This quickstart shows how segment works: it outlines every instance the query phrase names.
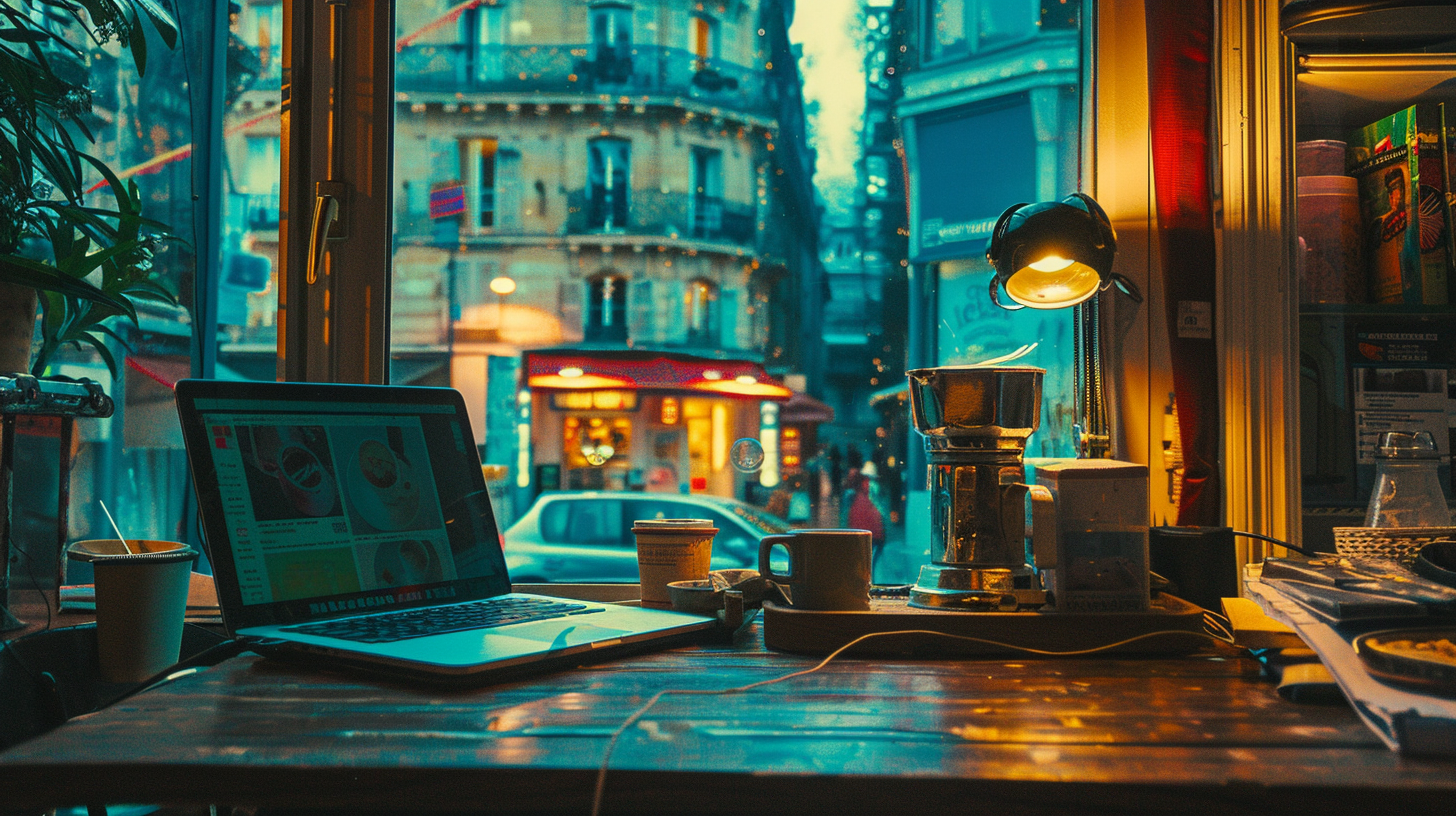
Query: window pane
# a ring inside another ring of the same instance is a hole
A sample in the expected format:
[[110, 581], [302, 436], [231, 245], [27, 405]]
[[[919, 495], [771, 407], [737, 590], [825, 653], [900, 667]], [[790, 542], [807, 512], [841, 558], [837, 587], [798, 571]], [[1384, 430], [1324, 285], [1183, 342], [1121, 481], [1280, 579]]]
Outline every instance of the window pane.
[[[567, 4], [510, 0], [465, 11], [442, 0], [399, 0], [396, 7], [395, 210], [392, 381], [457, 386], [466, 397], [485, 461], [507, 474], [497, 486], [497, 514], [507, 526], [544, 494], [573, 489], [661, 492], [737, 499], [750, 514], [778, 508], [800, 526], [844, 524], [846, 492], [863, 473], [874, 473], [892, 545], [875, 570], [879, 581], [913, 581], [924, 547], [907, 543], [907, 501], [924, 474], [908, 471], [922, 442], [909, 427], [903, 398], [906, 366], [970, 362], [1037, 342], [1028, 362], [1055, 370], [1037, 452], [1070, 453], [1070, 315], [1001, 314], [986, 300], [985, 236], [974, 226], [1018, 201], [1058, 197], [1077, 188], [1080, 62], [1074, 12], [1041, 42], [1042, 0], [816, 0], [785, 19], [785, 4], [763, 0], [705, 8], [664, 0]], [[905, 85], [928, 58], [958, 77], [1001, 77], [919, 90], [924, 137], [916, 144], [902, 115]], [[767, 450], [768, 465], [740, 472], [727, 449], [747, 437]], [[926, 182], [913, 228], [906, 216], [906, 166], [917, 166]], [[984, 44], [1030, 41], [1034, 56], [1002, 67]], [[911, 270], [939, 283], [911, 294]], [[911, 236], [916, 230], [934, 240], [911, 255]], [[1007, 84], [1003, 73], [1049, 64]], [[976, 150], [952, 149], [973, 134]]]
[[[30, 17], [80, 49], [81, 58], [71, 67], [91, 91], [85, 122], [96, 140], [76, 134], [77, 146], [109, 167], [125, 185], [136, 185], [143, 216], [165, 225], [178, 240], [162, 242], [151, 259], [156, 282], [177, 298], [175, 304], [139, 299], [137, 324], [115, 317], [105, 324], [114, 334], [96, 338], [117, 363], [113, 373], [102, 353], [91, 345], [63, 346], [50, 360], [45, 374], [97, 380], [116, 403], [110, 419], [76, 419], [71, 449], [64, 452], [61, 422], [45, 418], [23, 419], [17, 426], [16, 471], [27, 475], [15, 483], [13, 540], [22, 547], [12, 575], [17, 585], [54, 585], [63, 566], [70, 582], [90, 581], [90, 568], [56, 562], [58, 483], [62, 461], [71, 461], [69, 506], [60, 531], [71, 540], [116, 535], [101, 506], [102, 500], [128, 538], [196, 539], [184, 520], [190, 485], [170, 387], [192, 373], [194, 335], [220, 338], [218, 376], [274, 378], [279, 156], [278, 104], [281, 73], [282, 6], [277, 2], [239, 2], [227, 25], [231, 41], [212, 43], [203, 13], [178, 19], [182, 46], [170, 50], [147, 22], [138, 23], [147, 34], [147, 71], [140, 75], [128, 51], [112, 43], [97, 44], [55, 4], [19, 3], [36, 10]], [[199, 285], [197, 248], [218, 253], [217, 298], [211, 324], [200, 327], [192, 310]], [[222, 223], [194, 222], [194, 200], [206, 200], [210, 191], [198, 185], [208, 161], [219, 161], [224, 181]], [[192, 132], [197, 111], [215, 111], [225, 135], [225, 156], [209, 155], [205, 135]], [[116, 194], [99, 173], [84, 165], [85, 206], [114, 209]], [[207, 83], [192, 83], [200, 65], [215, 59], [226, 64], [223, 98], [208, 98]]]

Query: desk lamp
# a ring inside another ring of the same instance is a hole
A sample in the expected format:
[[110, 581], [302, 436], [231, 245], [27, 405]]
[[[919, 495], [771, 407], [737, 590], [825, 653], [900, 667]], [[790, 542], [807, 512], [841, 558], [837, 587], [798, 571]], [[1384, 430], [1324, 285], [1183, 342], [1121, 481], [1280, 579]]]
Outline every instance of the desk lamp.
[[1143, 297], [1131, 280], [1111, 270], [1116, 250], [1116, 235], [1105, 212], [1089, 195], [1075, 193], [1058, 202], [1021, 203], [1008, 208], [998, 219], [986, 256], [996, 270], [990, 285], [991, 301], [1005, 310], [1074, 308], [1075, 385], [1077, 396], [1079, 455], [1083, 458], [1105, 458], [1112, 455], [1101, 354], [1097, 294], [1114, 285], [1139, 304]]

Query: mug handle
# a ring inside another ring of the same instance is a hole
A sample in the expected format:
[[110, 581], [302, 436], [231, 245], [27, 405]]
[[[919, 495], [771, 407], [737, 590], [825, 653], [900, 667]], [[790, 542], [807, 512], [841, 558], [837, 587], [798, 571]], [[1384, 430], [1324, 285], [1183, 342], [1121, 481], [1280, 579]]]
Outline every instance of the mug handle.
[[[759, 549], [759, 572], [764, 578], [769, 579], [781, 584], [790, 584], [798, 582], [793, 565], [792, 543], [796, 538], [791, 535], [776, 534], [765, 536], [760, 540]], [[772, 572], [769, 555], [771, 548], [776, 544], [783, 544], [788, 552], [790, 561], [790, 570], [788, 574], [779, 574]]]

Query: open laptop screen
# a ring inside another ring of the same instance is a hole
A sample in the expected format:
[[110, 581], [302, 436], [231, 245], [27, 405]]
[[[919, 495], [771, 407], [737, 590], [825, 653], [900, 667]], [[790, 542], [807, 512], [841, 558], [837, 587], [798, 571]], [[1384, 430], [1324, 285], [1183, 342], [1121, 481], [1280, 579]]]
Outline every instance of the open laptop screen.
[[230, 628], [316, 619], [346, 614], [478, 598], [509, 591], [499, 538], [462, 402], [453, 390], [403, 387], [185, 381], [178, 384], [178, 399], [205, 528], [225, 614], [231, 612]]

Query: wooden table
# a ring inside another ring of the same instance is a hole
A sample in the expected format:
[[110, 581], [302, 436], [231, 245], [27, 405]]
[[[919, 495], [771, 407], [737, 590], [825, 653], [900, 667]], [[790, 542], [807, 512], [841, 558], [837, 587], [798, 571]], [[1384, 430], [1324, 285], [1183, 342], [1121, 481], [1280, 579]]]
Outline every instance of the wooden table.
[[[1413, 759], [1388, 752], [1347, 707], [1299, 705], [1282, 699], [1255, 661], [1228, 647], [1214, 647], [1189, 657], [888, 662], [840, 659], [818, 673], [728, 696], [666, 696], [623, 734], [611, 755], [603, 813], [841, 813], [941, 811], [1031, 814], [1088, 812], [1213, 813], [1451, 813], [1456, 804], [1456, 762]], [[720, 689], [771, 678], [814, 665], [814, 659], [764, 651], [756, 623], [738, 641], [647, 655], [472, 691], [429, 690], [281, 665], [247, 654], [117, 704], [0, 754], [0, 808], [101, 802], [214, 803], [303, 808], [589, 814], [597, 773], [612, 733], [660, 689]]]

